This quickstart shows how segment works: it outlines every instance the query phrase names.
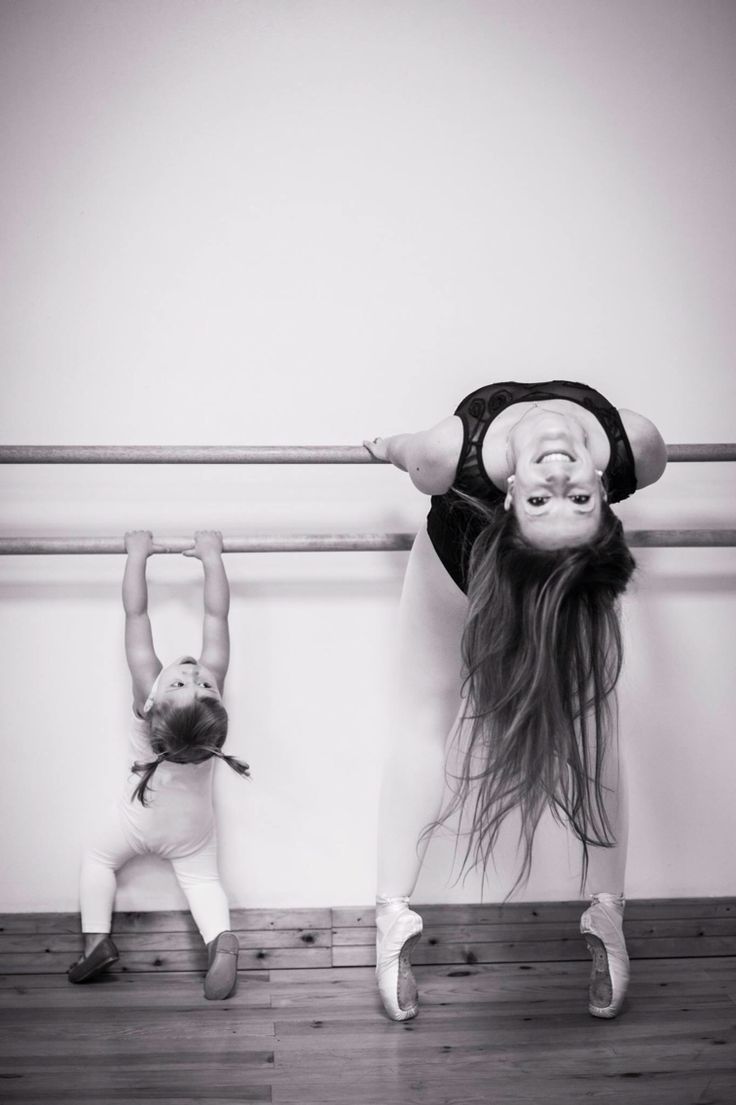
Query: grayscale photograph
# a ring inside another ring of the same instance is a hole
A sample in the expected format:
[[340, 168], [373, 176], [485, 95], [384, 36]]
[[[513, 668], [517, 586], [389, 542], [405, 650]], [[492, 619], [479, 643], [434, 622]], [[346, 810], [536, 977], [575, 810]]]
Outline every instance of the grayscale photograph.
[[3, 673], [0, 887], [0, 1102], [16, 1105], [736, 1105], [736, 742], [733, 723], [736, 632], [736, 11], [735, 0], [0, 0], [0, 367], [0, 669]]

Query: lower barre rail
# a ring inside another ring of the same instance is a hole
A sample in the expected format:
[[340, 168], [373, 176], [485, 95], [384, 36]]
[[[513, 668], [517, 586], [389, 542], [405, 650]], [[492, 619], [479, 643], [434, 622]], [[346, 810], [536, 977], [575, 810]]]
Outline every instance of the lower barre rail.
[[[411, 533], [368, 533], [364, 534], [329, 534], [226, 537], [222, 540], [224, 553], [293, 552], [404, 551], [410, 549], [416, 535]], [[125, 549], [124, 537], [2, 537], [0, 541], [0, 555], [77, 554], [123, 554]], [[665, 529], [661, 530], [631, 530], [626, 532], [627, 543], [635, 547], [736, 547], [736, 529]], [[154, 537], [156, 554], [177, 554], [193, 547], [193, 539], [180, 537]]]

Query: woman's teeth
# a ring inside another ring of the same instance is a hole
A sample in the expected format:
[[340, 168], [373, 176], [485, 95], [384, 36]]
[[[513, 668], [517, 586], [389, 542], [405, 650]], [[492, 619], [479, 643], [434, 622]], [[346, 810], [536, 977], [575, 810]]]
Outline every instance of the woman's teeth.
[[573, 458], [569, 454], [562, 452], [552, 452], [544, 454], [540, 459], [538, 463], [545, 463], [557, 461], [561, 461], [572, 462]]

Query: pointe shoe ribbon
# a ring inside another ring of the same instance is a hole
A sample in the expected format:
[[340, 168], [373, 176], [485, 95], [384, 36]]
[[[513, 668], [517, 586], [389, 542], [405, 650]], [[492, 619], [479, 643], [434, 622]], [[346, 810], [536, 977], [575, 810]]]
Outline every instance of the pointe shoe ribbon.
[[603, 893], [592, 895], [590, 907], [583, 913], [580, 923], [580, 933], [584, 936], [593, 960], [589, 988], [589, 1011], [592, 1016], [603, 1018], [613, 1018], [619, 1013], [625, 997], [629, 980], [629, 961], [623, 931], [624, 897]]
[[423, 926], [421, 917], [407, 906], [377, 921], [376, 976], [380, 995], [386, 1012], [393, 1020], [402, 1021], [413, 1018], [418, 1013], [418, 1000], [417, 987], [411, 968], [410, 955], [415, 945], [421, 937]]

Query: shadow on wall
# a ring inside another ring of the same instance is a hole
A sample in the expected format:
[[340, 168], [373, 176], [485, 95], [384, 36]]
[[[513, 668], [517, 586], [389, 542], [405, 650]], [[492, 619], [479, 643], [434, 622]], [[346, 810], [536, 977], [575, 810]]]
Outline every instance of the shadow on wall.
[[[351, 600], [382, 599], [397, 599], [406, 565], [402, 562], [390, 579], [373, 580], [359, 577], [334, 579], [324, 578], [310, 580], [300, 579], [260, 580], [247, 583], [230, 581], [231, 600], [252, 602], [314, 600], [319, 595], [325, 603], [338, 604]], [[0, 600], [57, 601], [97, 601], [101, 599], [119, 600], [120, 583], [91, 582], [79, 579], [62, 583], [42, 581], [0, 584]], [[155, 587], [155, 601], [157, 605], [190, 600], [191, 584], [174, 585], [156, 582]]]
[[[398, 599], [406, 565], [404, 556], [393, 558], [395, 564], [388, 578], [373, 579], [357, 576], [350, 578], [283, 579], [255, 580], [251, 582], [231, 581], [231, 594], [233, 601], [253, 602], [314, 600], [319, 596], [325, 603], [338, 605], [346, 601], [376, 599], [383, 601]], [[119, 600], [119, 580], [114, 583], [79, 579], [62, 582], [45, 580], [0, 583], [0, 601], [68, 601], [72, 596], [75, 601]], [[703, 563], [697, 572], [661, 572], [648, 568], [640, 572], [638, 589], [659, 595], [675, 596], [685, 594], [733, 594], [736, 590], [736, 572], [712, 571]], [[155, 599], [157, 606], [190, 599], [191, 584], [155, 583]]]

